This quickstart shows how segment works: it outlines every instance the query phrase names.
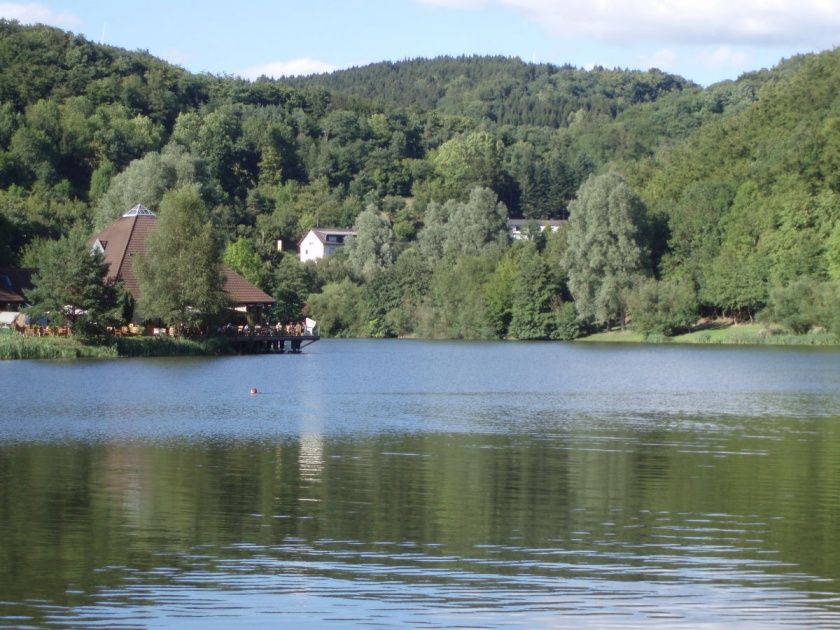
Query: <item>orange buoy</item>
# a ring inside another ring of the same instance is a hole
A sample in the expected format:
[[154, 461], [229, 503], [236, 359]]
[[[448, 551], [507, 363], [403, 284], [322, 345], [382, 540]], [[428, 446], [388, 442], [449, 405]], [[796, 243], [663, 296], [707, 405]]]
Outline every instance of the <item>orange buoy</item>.
[[251, 387], [250, 389], [250, 393], [251, 395], [255, 395], [259, 392], [258, 391], [256, 387]]

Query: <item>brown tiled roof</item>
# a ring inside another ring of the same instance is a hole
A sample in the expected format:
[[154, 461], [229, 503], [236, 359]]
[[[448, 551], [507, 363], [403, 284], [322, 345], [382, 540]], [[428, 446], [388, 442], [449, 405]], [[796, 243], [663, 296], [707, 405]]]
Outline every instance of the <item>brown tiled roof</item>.
[[[98, 241], [104, 247], [104, 261], [109, 264], [108, 278], [121, 278], [125, 287], [136, 300], [140, 295], [139, 284], [132, 268], [132, 260], [134, 256], [145, 252], [145, 241], [156, 225], [156, 217], [152, 215], [137, 214], [130, 216], [123, 216], [90, 239], [91, 246]], [[229, 268], [222, 266], [222, 272], [224, 276], [224, 290], [236, 305], [274, 304], [274, 299]]]
[[136, 300], [139, 296], [139, 285], [132, 268], [132, 256], [145, 252], [145, 239], [155, 226], [156, 217], [148, 215], [135, 215], [122, 217], [107, 227], [101, 232], [91, 239], [91, 243], [98, 241], [104, 247], [104, 260], [109, 266], [108, 278], [118, 278], [122, 279], [124, 286]]
[[9, 303], [26, 304], [26, 299], [23, 292], [28, 289], [32, 289], [32, 277], [36, 270], [31, 268], [0, 268], [0, 302], [5, 303]]
[[226, 266], [222, 266], [222, 272], [224, 276], [224, 290], [237, 305], [249, 305], [272, 304], [276, 301], [270, 296], [248, 281], [240, 275]]

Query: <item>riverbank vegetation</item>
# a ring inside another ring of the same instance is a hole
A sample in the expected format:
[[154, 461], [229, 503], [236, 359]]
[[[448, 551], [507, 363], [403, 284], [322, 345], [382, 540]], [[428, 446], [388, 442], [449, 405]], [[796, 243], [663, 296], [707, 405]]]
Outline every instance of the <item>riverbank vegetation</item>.
[[[210, 222], [219, 245], [223, 261], [278, 300], [276, 319], [290, 320], [311, 314], [327, 336], [570, 339], [615, 327], [631, 329], [647, 339], [714, 334], [694, 329], [701, 318], [727, 317], [790, 336], [829, 340], [840, 334], [840, 139], [840, 50], [794, 57], [775, 66], [705, 88], [661, 71], [586, 70], [500, 57], [460, 57], [385, 63], [288, 81], [195, 75], [145, 54], [101, 46], [57, 29], [0, 21], [0, 266], [35, 266], [57, 239], [94, 232], [140, 201], [157, 212], [167, 195], [186, 195]], [[314, 225], [356, 228], [342, 252], [317, 263], [300, 264], [295, 251], [297, 241]], [[535, 223], [525, 230], [530, 239], [511, 242], [505, 221], [509, 218], [570, 219], [555, 233], [540, 232]], [[145, 306], [187, 317], [191, 304]], [[148, 283], [167, 281], [165, 271], [144, 270]], [[101, 312], [119, 315], [120, 303], [103, 299]]]
[[37, 337], [25, 336], [12, 331], [0, 331], [0, 360], [17, 359], [55, 359], [184, 356], [214, 356], [222, 354], [233, 354], [234, 350], [221, 338], [201, 339], [142, 337], [100, 338], [95, 343], [75, 337]]
[[579, 340], [588, 343], [664, 343], [687, 344], [729, 345], [815, 346], [833, 346], [840, 345], [840, 336], [821, 329], [799, 334], [795, 334], [780, 326], [774, 325], [769, 326], [757, 323], [734, 323], [728, 321], [699, 324], [694, 331], [668, 337], [660, 334], [645, 334], [630, 329], [623, 331], [617, 330], [595, 333]]

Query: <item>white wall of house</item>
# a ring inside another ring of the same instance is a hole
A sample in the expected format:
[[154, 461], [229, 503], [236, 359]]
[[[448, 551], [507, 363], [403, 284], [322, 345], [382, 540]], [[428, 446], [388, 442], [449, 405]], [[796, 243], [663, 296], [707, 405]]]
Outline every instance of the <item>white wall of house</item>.
[[[514, 240], [521, 240], [529, 238], [526, 229], [530, 222], [526, 221], [515, 221], [508, 220], [508, 229], [510, 238]], [[559, 230], [562, 221], [540, 222], [538, 220], [537, 224], [541, 233], [548, 229], [553, 233]]]
[[325, 252], [325, 246], [311, 229], [301, 241], [299, 247], [299, 258], [301, 262], [306, 262], [312, 260], [318, 260], [333, 252]]
[[302, 263], [311, 260], [318, 260], [331, 255], [344, 245], [347, 237], [355, 235], [355, 231], [339, 228], [332, 229], [328, 228], [317, 228], [309, 231], [299, 244], [299, 257]]

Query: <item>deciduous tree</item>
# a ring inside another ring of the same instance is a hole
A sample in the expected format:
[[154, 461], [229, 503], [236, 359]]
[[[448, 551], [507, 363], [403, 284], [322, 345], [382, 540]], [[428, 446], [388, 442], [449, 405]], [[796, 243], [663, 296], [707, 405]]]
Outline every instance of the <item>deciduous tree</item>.
[[624, 326], [626, 311], [626, 292], [638, 277], [648, 273], [647, 228], [646, 209], [642, 201], [616, 173], [590, 177], [581, 188], [576, 199], [570, 206], [571, 215], [567, 236], [567, 247], [564, 260], [568, 273], [568, 282], [580, 318], [604, 323], [609, 327], [610, 323], [617, 320]]
[[33, 278], [33, 288], [26, 292], [27, 299], [31, 302], [30, 313], [35, 316], [46, 316], [54, 325], [68, 323], [74, 333], [81, 333], [85, 336], [102, 332], [106, 326], [118, 318], [118, 298], [121, 287], [106, 279], [108, 267], [99, 252], [92, 253], [81, 230], [76, 228], [66, 237], [53, 241], [45, 241], [39, 249], [37, 261], [38, 270]]
[[139, 311], [148, 319], [158, 319], [175, 326], [181, 334], [188, 327], [210, 319], [219, 314], [226, 302], [220, 265], [220, 248], [207, 212], [196, 187], [185, 187], [166, 193], [162, 201], [156, 228], [147, 238], [145, 255], [138, 257], [133, 266], [140, 285]]

